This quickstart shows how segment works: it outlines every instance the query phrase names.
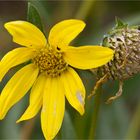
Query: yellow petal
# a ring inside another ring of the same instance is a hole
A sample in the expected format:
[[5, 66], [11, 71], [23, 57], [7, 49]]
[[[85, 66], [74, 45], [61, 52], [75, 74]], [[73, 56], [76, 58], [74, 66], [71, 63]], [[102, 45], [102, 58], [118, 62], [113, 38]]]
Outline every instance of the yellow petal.
[[69, 19], [71, 20], [65, 20], [61, 22], [60, 22], [54, 26], [51, 30], [49, 34], [49, 40], [48, 38], [49, 43], [51, 46], [56, 48], [59, 47], [57, 48], [62, 48], [68, 46], [69, 43], [84, 29], [85, 25], [85, 23], [83, 21], [74, 19]]
[[46, 79], [46, 75], [42, 74], [37, 78], [37, 79], [33, 86], [31, 90], [30, 98], [30, 102], [29, 106], [26, 110], [24, 114], [22, 116], [17, 122], [17, 123], [21, 121], [33, 118], [38, 112], [40, 109], [42, 105], [43, 100], [42, 99], [45, 86]]
[[31, 59], [32, 57], [33, 59], [34, 53], [33, 49], [27, 48], [18, 48], [16, 49], [15, 49], [7, 53], [2, 59], [0, 65], [0, 82], [4, 76], [8, 71], [9, 69], [15, 66], [25, 62]]
[[31, 87], [36, 79], [39, 71], [34, 65], [35, 64], [30, 64], [24, 67], [20, 70], [11, 78], [2, 91], [0, 98], [0, 119], [3, 119], [10, 108], [22, 98], [27, 92]]
[[24, 21], [10, 21], [12, 22], [8, 22], [4, 25], [5, 27], [8, 31], [13, 37], [13, 41], [18, 44], [28, 47], [35, 48], [40, 48], [45, 46], [46, 44], [46, 39], [42, 32], [34, 25], [28, 22]]
[[43, 132], [46, 139], [46, 140], [50, 140], [53, 139], [58, 132], [61, 126], [64, 115], [65, 105], [65, 99], [62, 85], [61, 85], [59, 80], [58, 77], [57, 78], [47, 79], [46, 87], [45, 92], [43, 98], [43, 106], [41, 114], [41, 123]]
[[110, 61], [113, 57], [114, 51], [111, 49], [106, 47], [96, 46], [83, 46], [81, 47], [69, 47], [64, 50], [64, 58], [67, 63], [72, 66], [76, 68], [83, 69], [89, 69], [98, 67], [103, 65]]
[[85, 88], [82, 82], [82, 81], [78, 75], [73, 69], [69, 67], [67, 71], [63, 74], [61, 76], [61, 82], [63, 83], [65, 90], [65, 95], [70, 104], [82, 115], [84, 114], [84, 110], [85, 98]]

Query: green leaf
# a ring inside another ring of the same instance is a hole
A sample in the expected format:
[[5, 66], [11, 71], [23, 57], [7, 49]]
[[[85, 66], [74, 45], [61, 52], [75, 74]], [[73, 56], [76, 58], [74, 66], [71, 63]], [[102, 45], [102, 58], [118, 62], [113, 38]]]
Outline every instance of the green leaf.
[[127, 26], [127, 24], [123, 22], [120, 18], [116, 17], [115, 16], [116, 27], [114, 28], [121, 28]]
[[28, 8], [27, 17], [27, 21], [28, 21], [35, 25], [43, 32], [43, 27], [40, 16], [37, 10], [34, 6], [34, 5], [29, 2], [28, 3]]

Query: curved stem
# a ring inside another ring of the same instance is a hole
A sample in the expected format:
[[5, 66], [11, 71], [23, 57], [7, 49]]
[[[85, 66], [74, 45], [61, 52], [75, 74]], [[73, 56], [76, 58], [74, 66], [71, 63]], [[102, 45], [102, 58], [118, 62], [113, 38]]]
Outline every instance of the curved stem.
[[89, 139], [95, 139], [96, 133], [97, 124], [99, 111], [100, 105], [100, 100], [102, 88], [101, 85], [97, 88], [99, 89], [96, 91], [96, 96], [94, 98], [94, 110], [92, 115], [92, 119], [89, 135]]

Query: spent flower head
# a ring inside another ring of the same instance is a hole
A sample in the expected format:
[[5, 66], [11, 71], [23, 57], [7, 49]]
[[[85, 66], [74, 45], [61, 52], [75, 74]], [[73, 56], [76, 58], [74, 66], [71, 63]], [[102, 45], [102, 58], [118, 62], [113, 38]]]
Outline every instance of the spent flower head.
[[123, 82], [124, 80], [129, 78], [140, 72], [140, 26], [130, 26], [127, 24], [123, 22], [118, 18], [116, 18], [116, 26], [104, 37], [102, 45], [105, 46], [112, 48], [115, 51], [113, 59], [103, 66], [99, 68], [100, 73], [102, 77], [97, 83], [92, 94], [90, 96], [94, 94], [97, 87], [99, 85], [107, 80], [119, 80], [119, 89], [115, 96], [112, 97], [107, 100], [107, 103], [109, 103], [116, 99], [122, 94], [123, 88]]
[[[129, 25], [124, 23], [119, 19], [117, 17], [116, 21], [117, 19], [116, 27], [112, 29], [104, 39], [103, 42], [103, 46], [107, 46], [111, 48], [115, 51], [114, 58], [114, 59], [107, 64], [105, 65], [106, 69], [110, 69], [109, 77], [107, 78], [117, 80], [122, 80], [122, 81], [131, 77], [135, 74], [139, 72], [140, 72], [140, 30], [139, 28], [140, 26], [129, 26]], [[107, 70], [102, 69], [104, 74], [104, 72]]]
[[25, 21], [14, 21], [6, 23], [5, 27], [12, 36], [14, 42], [21, 45], [26, 47], [17, 48], [11, 51], [4, 56], [1, 61], [0, 66], [0, 81], [8, 71], [13, 67], [28, 61], [31, 62], [22, 68], [11, 78], [2, 91], [0, 98], [0, 119], [3, 119], [10, 108], [16, 103], [31, 89], [29, 106], [25, 112], [17, 122], [33, 118], [39, 111], [41, 108], [41, 125], [44, 135], [46, 139], [53, 139], [58, 132], [61, 126], [64, 115], [65, 107], [65, 96], [73, 108], [74, 108], [82, 115], [84, 114], [85, 94], [85, 88], [80, 78], [76, 72], [73, 67], [81, 69], [86, 69], [95, 68], [105, 64], [112, 59], [114, 50], [100, 46], [85, 46], [77, 47], [69, 46], [69, 43], [83, 30], [85, 26], [84, 22], [80, 20], [71, 19], [69, 20], [65, 20], [55, 25], [50, 31], [49, 35], [48, 42], [43, 34], [37, 27], [30, 23]]

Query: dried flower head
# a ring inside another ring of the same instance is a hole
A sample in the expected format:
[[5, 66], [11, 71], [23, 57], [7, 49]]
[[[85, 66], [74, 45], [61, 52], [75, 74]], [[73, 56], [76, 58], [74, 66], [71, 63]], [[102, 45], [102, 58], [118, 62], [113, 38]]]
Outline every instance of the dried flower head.
[[140, 72], [140, 26], [128, 26], [128, 24], [123, 23], [120, 19], [116, 18], [116, 27], [114, 28], [104, 37], [103, 42], [103, 46], [109, 47], [115, 51], [114, 58], [110, 62], [103, 66], [98, 69], [102, 78], [97, 82], [93, 92], [90, 96], [94, 94], [96, 92], [95, 91], [99, 85], [107, 80], [119, 80], [119, 90], [116, 95], [112, 97], [107, 100], [107, 103], [109, 103], [120, 96], [122, 93], [123, 82], [126, 78], [127, 79]]

